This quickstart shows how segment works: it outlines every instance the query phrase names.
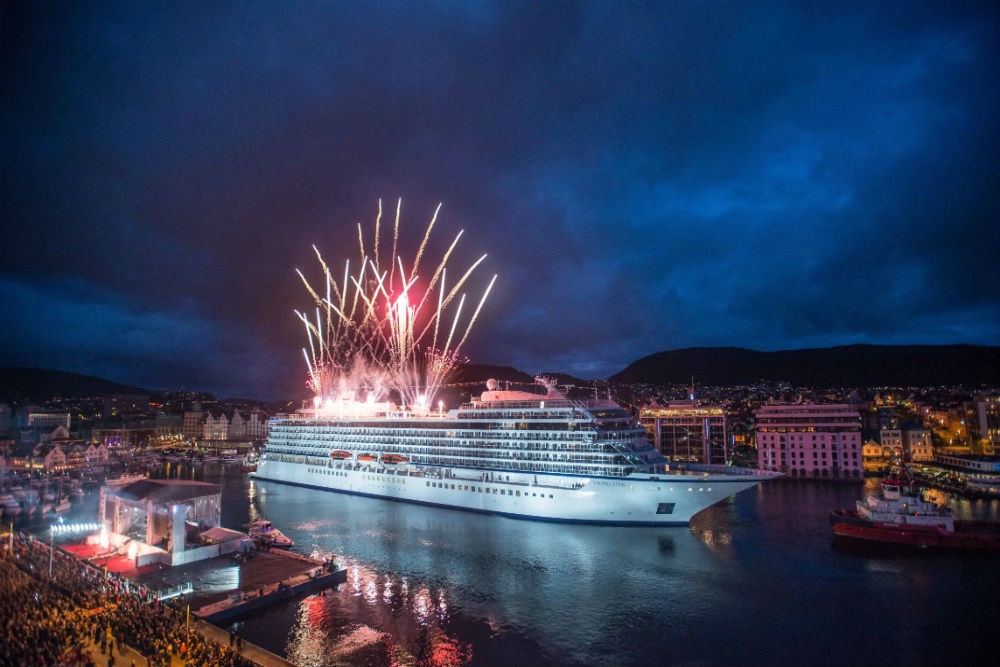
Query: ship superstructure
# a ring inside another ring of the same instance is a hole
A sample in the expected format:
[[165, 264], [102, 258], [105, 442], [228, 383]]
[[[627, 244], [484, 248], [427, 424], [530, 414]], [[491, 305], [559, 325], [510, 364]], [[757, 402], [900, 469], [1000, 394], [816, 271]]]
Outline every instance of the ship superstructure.
[[684, 525], [697, 512], [737, 492], [778, 475], [767, 472], [721, 466], [689, 466], [676, 470], [649, 442], [644, 428], [624, 409], [609, 399], [575, 400], [557, 391], [551, 382], [545, 382], [546, 394], [501, 390], [493, 380], [479, 398], [447, 412], [417, 414], [396, 410], [392, 406], [349, 403], [310, 407], [271, 419], [268, 441], [255, 477], [337, 491], [533, 519], [623, 525]]

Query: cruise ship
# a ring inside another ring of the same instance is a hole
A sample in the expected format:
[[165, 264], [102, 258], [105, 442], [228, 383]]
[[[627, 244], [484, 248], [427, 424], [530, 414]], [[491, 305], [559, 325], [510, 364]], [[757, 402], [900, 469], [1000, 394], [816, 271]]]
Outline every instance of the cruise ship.
[[491, 380], [479, 398], [448, 411], [421, 415], [397, 410], [387, 404], [367, 407], [365, 413], [347, 414], [357, 405], [310, 407], [272, 418], [266, 446], [253, 477], [261, 479], [341, 492], [526, 519], [590, 524], [659, 526], [687, 525], [694, 514], [738, 492], [781, 474], [735, 467], [671, 463], [649, 444], [646, 432], [626, 410], [610, 399], [571, 400], [549, 380], [540, 379], [546, 394], [501, 389]]

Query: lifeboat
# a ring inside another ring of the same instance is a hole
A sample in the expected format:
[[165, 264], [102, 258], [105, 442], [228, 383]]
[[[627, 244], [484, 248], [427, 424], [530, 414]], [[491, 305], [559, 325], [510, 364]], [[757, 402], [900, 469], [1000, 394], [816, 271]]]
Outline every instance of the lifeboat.
[[405, 457], [397, 454], [383, 454], [380, 461], [384, 464], [399, 464], [406, 463], [410, 460]]
[[343, 460], [353, 458], [350, 452], [342, 450], [335, 450], [330, 453], [330, 458], [336, 460]]
[[364, 454], [360, 454], [356, 457], [358, 461], [374, 461], [377, 459], [374, 455], [366, 453], [362, 453]]

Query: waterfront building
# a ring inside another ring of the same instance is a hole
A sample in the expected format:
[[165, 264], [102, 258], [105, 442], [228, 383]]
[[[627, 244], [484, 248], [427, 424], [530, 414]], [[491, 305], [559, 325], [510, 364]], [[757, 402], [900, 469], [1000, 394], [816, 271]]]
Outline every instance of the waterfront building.
[[985, 451], [990, 451], [1000, 448], [1000, 396], [979, 396], [966, 405], [966, 412], [965, 423], [971, 444]]
[[729, 433], [727, 416], [723, 406], [700, 405], [693, 401], [671, 402], [665, 406], [652, 406], [641, 409], [639, 417], [640, 422], [647, 430], [655, 448], [671, 461], [724, 465], [727, 461]]
[[50, 472], [66, 470], [68, 467], [66, 454], [59, 444], [38, 445], [35, 449], [33, 458], [41, 460], [45, 471]]
[[234, 410], [229, 422], [228, 427], [227, 435], [225, 439], [241, 440], [246, 438], [247, 428], [247, 420], [243, 417], [238, 409]]
[[229, 440], [229, 431], [230, 419], [223, 413], [219, 413], [217, 417], [210, 412], [206, 413], [202, 434], [201, 437], [206, 440]]
[[255, 442], [263, 442], [267, 437], [267, 428], [269, 416], [265, 411], [258, 408], [250, 411], [247, 416], [246, 423], [246, 431], [245, 438], [250, 441]]
[[904, 450], [903, 445], [903, 431], [897, 428], [882, 428], [879, 432], [879, 441], [882, 446], [891, 450], [893, 454], [902, 458]]
[[881, 444], [873, 440], [866, 440], [863, 445], [862, 452], [863, 470], [870, 472], [878, 472], [884, 470], [892, 464], [892, 453], [891, 449], [884, 448]]
[[199, 405], [193, 410], [184, 412], [181, 432], [184, 438], [188, 440], [195, 440], [203, 437], [206, 413], [201, 410]]
[[39, 436], [38, 441], [43, 444], [55, 441], [64, 441], [70, 439], [70, 432], [65, 426], [60, 425], [46, 433], [39, 429]]
[[800, 476], [859, 476], [863, 468], [861, 430], [861, 420], [858, 412], [846, 404], [773, 404], [763, 406], [754, 412], [759, 464], [760, 469], [778, 471]]
[[917, 462], [929, 462], [934, 460], [934, 452], [930, 430], [922, 427], [910, 427], [903, 430], [904, 450], [909, 461]]
[[84, 468], [94, 465], [102, 465], [110, 462], [110, 451], [102, 444], [95, 444], [80, 440], [65, 439], [36, 445], [32, 450], [29, 456], [19, 466], [36, 470], [40, 468], [48, 472], [57, 472]]
[[154, 430], [155, 436], [159, 439], [164, 439], [181, 434], [183, 427], [183, 415], [179, 414], [173, 414], [159, 413], [154, 418]]
[[109, 422], [94, 426], [91, 433], [91, 440], [95, 443], [103, 444], [111, 450], [130, 449], [148, 444], [154, 441], [156, 433], [156, 427], [154, 419], [146, 419], [142, 420]]

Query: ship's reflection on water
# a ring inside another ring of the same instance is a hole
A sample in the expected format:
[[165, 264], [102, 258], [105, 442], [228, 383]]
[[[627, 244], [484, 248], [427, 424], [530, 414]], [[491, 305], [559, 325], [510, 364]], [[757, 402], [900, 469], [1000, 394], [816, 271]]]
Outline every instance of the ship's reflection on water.
[[[218, 465], [195, 469], [195, 478], [222, 484], [224, 526], [241, 529], [251, 519], [270, 519], [296, 542], [294, 550], [321, 558], [331, 555], [349, 571], [347, 583], [321, 594], [279, 602], [244, 616], [236, 625], [241, 636], [304, 667], [445, 665], [459, 667], [516, 665], [799, 664], [993, 664], [981, 655], [987, 645], [967, 638], [988, 636], [995, 631], [995, 614], [968, 612], [993, 609], [1000, 579], [994, 558], [845, 552], [830, 538], [829, 509], [852, 506], [867, 485], [782, 480], [739, 494], [698, 514], [689, 527], [659, 529], [594, 527], [519, 521], [256, 481]], [[956, 516], [1000, 520], [1000, 502], [951, 499]], [[168, 466], [153, 475], [190, 478], [191, 466]], [[73, 510], [80, 516], [97, 516], [97, 495]], [[865, 600], [866, 614], [842, 613], [848, 600]]]
[[[608, 528], [522, 521], [311, 490], [264, 482], [250, 483], [250, 515], [266, 516], [297, 542], [295, 549], [321, 559], [330, 555], [348, 570], [347, 582], [337, 590], [261, 610], [243, 619], [239, 634], [301, 666], [318, 667], [329, 665], [428, 665], [445, 666], [523, 664], [528, 655], [532, 664], [575, 664], [599, 662], [612, 664], [611, 656], [620, 656], [629, 618], [646, 624], [651, 607], [672, 605], [672, 597], [692, 592], [691, 572], [709, 552], [688, 529]], [[719, 548], [727, 540], [721, 525], [709, 538], [709, 548]]]

